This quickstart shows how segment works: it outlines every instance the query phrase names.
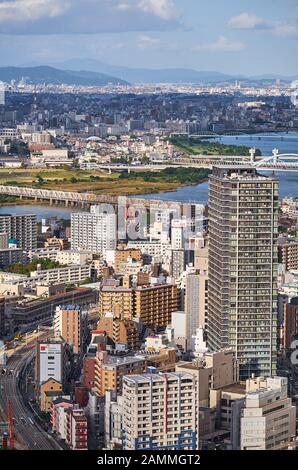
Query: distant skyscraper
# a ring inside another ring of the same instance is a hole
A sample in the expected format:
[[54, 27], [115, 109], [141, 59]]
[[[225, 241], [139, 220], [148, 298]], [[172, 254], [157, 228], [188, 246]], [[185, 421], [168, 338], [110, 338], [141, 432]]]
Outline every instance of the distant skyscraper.
[[212, 351], [232, 346], [240, 363], [240, 377], [245, 378], [252, 374], [270, 376], [274, 375], [276, 371], [277, 315], [277, 247], [278, 225], [278, 183], [275, 179], [259, 175], [254, 168], [241, 166], [230, 167], [218, 166], [213, 169], [209, 189], [209, 232], [210, 236], [209, 255], [208, 344]]

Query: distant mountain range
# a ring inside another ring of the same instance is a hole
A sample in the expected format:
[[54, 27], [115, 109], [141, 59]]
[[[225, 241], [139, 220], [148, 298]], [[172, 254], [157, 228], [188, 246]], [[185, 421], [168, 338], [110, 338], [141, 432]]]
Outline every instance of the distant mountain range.
[[107, 64], [98, 60], [76, 58], [62, 62], [49, 64], [61, 69], [80, 70], [88, 70], [114, 76], [131, 83], [176, 83], [213, 84], [240, 80], [250, 82], [261, 82], [272, 81], [279, 79], [288, 82], [296, 80], [298, 76], [293, 77], [289, 77], [281, 75], [266, 74], [257, 76], [251, 76], [227, 74], [215, 71], [200, 71], [190, 68], [170, 68], [160, 69], [132, 68]]
[[109, 83], [113, 84], [142, 83], [146, 84], [150, 83], [195, 84], [209, 84], [230, 83], [240, 79], [242, 82], [259, 83], [273, 82], [276, 78], [289, 83], [298, 77], [287, 77], [279, 75], [275, 76], [271, 75], [255, 76], [246, 77], [242, 75], [236, 76], [226, 74], [214, 71], [198, 71], [193, 69], [177, 68], [156, 69], [134, 68], [110, 65], [97, 60], [87, 59], [74, 59], [58, 63], [52, 63], [49, 67], [35, 63], [28, 64], [24, 67], [0, 67], [0, 81], [20, 80], [24, 77], [27, 77], [31, 83], [38, 84], [42, 83], [51, 84], [61, 84], [91, 86], [103, 86]]
[[83, 71], [63, 70], [48, 66], [36, 66], [32, 67], [0, 67], [0, 81], [9, 82], [13, 80], [21, 81], [24, 76], [31, 84], [54, 84], [58, 85], [61, 84], [83, 86], [103, 86], [110, 83], [114, 85], [119, 84], [127, 84], [127, 82], [125, 81], [109, 75], [92, 71]]
[[107, 74], [115, 76], [131, 83], [217, 83], [231, 80], [233, 77], [219, 72], [207, 71], [198, 71], [193, 69], [177, 68], [156, 69], [138, 68], [132, 68], [110, 65], [99, 61], [88, 59], [74, 59], [55, 65], [63, 69], [68, 68], [74, 70], [84, 69]]

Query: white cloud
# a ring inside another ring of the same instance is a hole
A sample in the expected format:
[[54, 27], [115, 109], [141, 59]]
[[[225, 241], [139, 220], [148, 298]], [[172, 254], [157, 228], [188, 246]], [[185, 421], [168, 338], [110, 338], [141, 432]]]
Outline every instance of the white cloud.
[[262, 18], [258, 17], [256, 14], [244, 12], [237, 16], [232, 17], [229, 21], [228, 24], [232, 29], [259, 29], [268, 27], [268, 23]]
[[220, 36], [217, 41], [216, 41], [212, 43], [205, 43], [199, 44], [193, 47], [193, 50], [199, 52], [239, 52], [245, 49], [245, 44], [239, 41], [232, 41], [227, 38], [223, 36]]
[[151, 48], [159, 44], [160, 44], [160, 40], [157, 38], [152, 37], [147, 35], [140, 35], [138, 39], [138, 47], [141, 49], [146, 49]]
[[44, 18], [54, 18], [66, 12], [70, 6], [70, 1], [66, 0], [15, 0], [11, 1], [4, 1], [0, 3], [0, 23], [28, 21], [35, 21]]
[[26, 35], [55, 34], [88, 34], [112, 32], [147, 31], [165, 30], [177, 28], [179, 13], [176, 7], [176, 0], [0, 0], [0, 34], [22, 34]]
[[174, 0], [138, 0], [137, 5], [142, 11], [153, 14], [165, 20], [177, 19], [180, 15], [177, 8]]
[[298, 36], [298, 24], [288, 23], [283, 23], [285, 24], [280, 24], [275, 27], [273, 31], [275, 35], [286, 38], [297, 38]]

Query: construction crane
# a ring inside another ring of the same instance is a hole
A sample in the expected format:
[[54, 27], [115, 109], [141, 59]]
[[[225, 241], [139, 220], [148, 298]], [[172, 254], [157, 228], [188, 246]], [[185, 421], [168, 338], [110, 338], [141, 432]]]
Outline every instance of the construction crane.
[[14, 435], [13, 420], [12, 405], [10, 400], [8, 400], [8, 432], [9, 444], [9, 448], [12, 450], [14, 450], [15, 446]]

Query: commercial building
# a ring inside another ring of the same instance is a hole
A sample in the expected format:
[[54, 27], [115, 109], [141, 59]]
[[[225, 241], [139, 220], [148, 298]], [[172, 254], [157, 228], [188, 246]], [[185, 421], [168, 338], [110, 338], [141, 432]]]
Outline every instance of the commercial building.
[[86, 288], [77, 288], [61, 294], [54, 295], [44, 299], [32, 300], [25, 299], [9, 307], [9, 313], [13, 321], [14, 325], [20, 329], [31, 327], [47, 323], [53, 319], [56, 307], [64, 304], [68, 304], [72, 303], [76, 305], [80, 305], [86, 309], [91, 305], [95, 304], [98, 300], [98, 291]]
[[243, 410], [241, 420], [241, 450], [278, 450], [285, 449], [296, 436], [296, 408], [292, 405], [292, 401], [287, 394], [288, 387], [287, 382], [287, 378], [281, 377], [276, 377], [260, 381], [251, 380], [252, 384], [248, 384], [249, 391], [246, 397], [245, 407]]
[[149, 374], [125, 376], [123, 382], [123, 450], [194, 450], [199, 449], [199, 418], [198, 383], [195, 376], [185, 373], [175, 373], [155, 374]]
[[209, 283], [208, 306], [208, 346], [214, 351], [229, 347], [235, 350], [240, 366], [240, 376], [245, 379], [252, 374], [270, 376], [274, 375], [276, 371], [277, 327], [277, 249], [278, 223], [278, 183], [275, 179], [259, 175], [254, 168], [241, 165], [232, 167], [222, 166], [214, 167], [209, 186]]
[[0, 233], [6, 233], [9, 240], [15, 240], [18, 248], [27, 251], [37, 248], [37, 219], [36, 215], [31, 214], [25, 215], [6, 214], [2, 214], [0, 217]]
[[111, 250], [116, 248], [117, 238], [117, 225], [116, 214], [112, 213], [107, 213], [104, 206], [92, 206], [89, 213], [84, 212], [71, 214], [71, 246], [73, 250], [87, 250], [93, 253], [103, 253], [107, 250]]
[[67, 149], [44, 149], [39, 151], [33, 151], [30, 156], [30, 161], [33, 166], [42, 166], [46, 165], [47, 166], [54, 167], [64, 165], [72, 165], [73, 160], [69, 158], [69, 153]]
[[44, 383], [51, 379], [63, 384], [65, 379], [64, 373], [65, 361], [65, 357], [64, 342], [61, 340], [48, 339], [50, 340], [40, 341], [37, 343], [36, 366], [36, 382], [38, 389]]

